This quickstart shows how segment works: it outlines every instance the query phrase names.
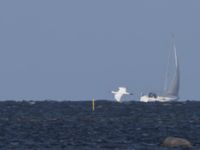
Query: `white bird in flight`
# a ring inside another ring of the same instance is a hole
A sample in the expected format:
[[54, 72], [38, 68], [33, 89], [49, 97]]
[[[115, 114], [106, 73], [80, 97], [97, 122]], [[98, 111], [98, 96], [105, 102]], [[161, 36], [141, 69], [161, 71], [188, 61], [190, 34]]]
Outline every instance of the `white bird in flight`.
[[123, 95], [133, 95], [133, 94], [126, 91], [128, 90], [124, 87], [120, 87], [119, 86], [118, 91], [112, 91], [112, 92], [114, 95], [115, 100], [118, 102], [120, 102]]

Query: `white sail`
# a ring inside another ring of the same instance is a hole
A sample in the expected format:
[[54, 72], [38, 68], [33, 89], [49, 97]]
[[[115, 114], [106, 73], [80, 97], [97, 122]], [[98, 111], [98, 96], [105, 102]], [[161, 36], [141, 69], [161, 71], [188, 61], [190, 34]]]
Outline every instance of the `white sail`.
[[171, 96], [178, 97], [179, 93], [180, 79], [180, 72], [178, 59], [177, 54], [175, 43], [173, 41], [173, 47], [175, 59], [176, 70], [173, 78], [168, 87], [164, 92], [166, 96]]

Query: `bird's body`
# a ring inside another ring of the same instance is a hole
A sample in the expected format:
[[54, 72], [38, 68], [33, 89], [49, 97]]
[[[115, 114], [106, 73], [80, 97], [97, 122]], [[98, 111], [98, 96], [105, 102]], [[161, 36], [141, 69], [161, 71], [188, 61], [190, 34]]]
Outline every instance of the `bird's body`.
[[114, 95], [114, 97], [117, 102], [121, 102], [121, 99], [123, 95], [133, 95], [130, 93], [126, 91], [128, 90], [124, 87], [120, 87], [119, 86], [118, 91], [112, 91], [112, 92]]

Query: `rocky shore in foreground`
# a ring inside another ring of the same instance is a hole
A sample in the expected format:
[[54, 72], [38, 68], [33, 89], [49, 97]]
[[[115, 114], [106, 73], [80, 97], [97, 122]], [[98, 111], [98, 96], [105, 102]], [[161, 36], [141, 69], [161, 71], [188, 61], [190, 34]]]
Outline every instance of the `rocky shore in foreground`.
[[78, 101], [74, 102], [66, 101], [62, 102], [50, 101], [42, 101], [32, 102], [24, 101], [20, 102], [8, 101], [4, 102], [0, 102], [0, 149], [3, 150], [13, 149], [22, 150], [41, 150], [54, 149], [59, 150], [63, 149], [72, 150], [92, 150], [97, 149], [107, 150], [111, 149], [122, 150], [167, 150], [168, 148], [162, 146], [161, 143], [166, 137], [172, 136], [185, 138], [191, 141], [194, 150], [200, 150], [200, 102], [183, 102], [161, 103], [145, 103], [135, 102], [119, 103], [108, 101], [95, 101], [95, 112], [92, 111], [92, 105], [91, 101]]

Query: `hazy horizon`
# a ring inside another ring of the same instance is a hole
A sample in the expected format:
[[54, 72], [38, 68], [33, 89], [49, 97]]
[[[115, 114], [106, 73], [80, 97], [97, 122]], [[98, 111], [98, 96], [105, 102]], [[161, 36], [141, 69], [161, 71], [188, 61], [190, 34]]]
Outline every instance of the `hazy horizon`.
[[[168, 54], [170, 49], [171, 33], [174, 33], [176, 42], [177, 51], [180, 62], [181, 75], [180, 88], [180, 100], [200, 100], [199, 91], [200, 86], [198, 82], [200, 74], [200, 69], [198, 69], [200, 49], [200, 23], [199, 19], [200, 9], [200, 1], [176, 0], [170, 0], [166, 1], [154, 0], [149, 1], [141, 0], [134, 1], [130, 0], [123, 1], [117, 0], [105, 1], [107, 0], [97, 1], [87, 0], [83, 1], [45, 0], [41, 1], [37, 0], [33, 1], [20, 0], [16, 1], [13, 0], [9, 1], [0, 1], [0, 19], [1, 19], [0, 32], [0, 100], [42, 100], [46, 99], [59, 100], [89, 100], [93, 98], [98, 99], [113, 99], [113, 95], [110, 92], [120, 86], [124, 86], [134, 93], [153, 91], [162, 91], [163, 89]], [[136, 94], [126, 99], [136, 99]]]

